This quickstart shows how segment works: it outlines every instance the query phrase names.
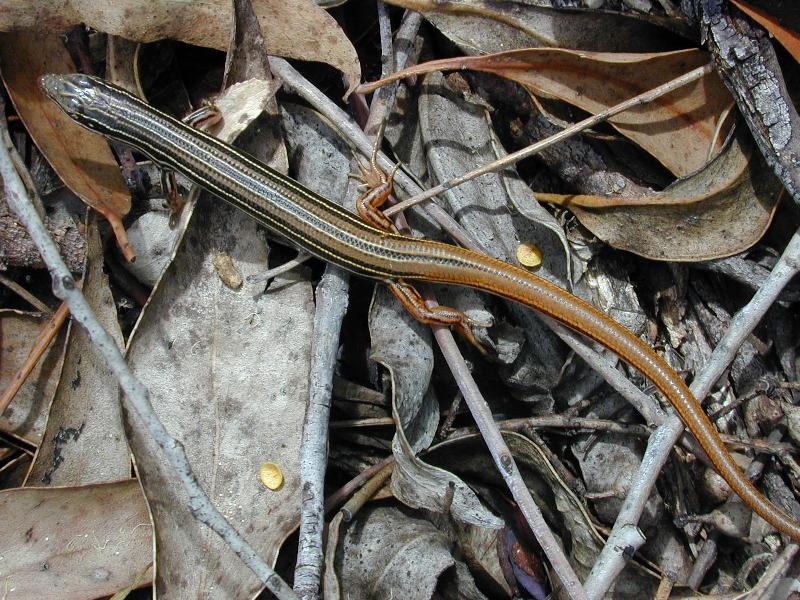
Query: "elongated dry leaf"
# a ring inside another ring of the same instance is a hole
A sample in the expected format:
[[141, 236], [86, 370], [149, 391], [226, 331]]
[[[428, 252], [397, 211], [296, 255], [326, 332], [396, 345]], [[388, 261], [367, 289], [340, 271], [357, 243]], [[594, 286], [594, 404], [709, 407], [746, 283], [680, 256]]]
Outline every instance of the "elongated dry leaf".
[[608, 52], [636, 52], [666, 50], [662, 27], [691, 36], [686, 23], [679, 19], [660, 18], [651, 16], [623, 14], [609, 10], [576, 10], [572, 7], [561, 9], [548, 6], [549, 2], [474, 0], [388, 0], [388, 3], [420, 12], [468, 54], [480, 54], [524, 47], [555, 47]]
[[[89, 339], [84, 330], [73, 323], [70, 329], [65, 359], [59, 383], [48, 417], [46, 430], [25, 484], [35, 486], [77, 485], [121, 480], [130, 476], [130, 458], [122, 423], [118, 384], [99, 352]], [[123, 347], [123, 337], [117, 321], [116, 306], [103, 270], [104, 254], [96, 222], [89, 222], [87, 229], [87, 255], [82, 288], [84, 294], [104, 327], [114, 338], [119, 346]]]
[[[152, 561], [152, 529], [145, 501], [137, 481], [129, 479], [112, 483], [68, 488], [20, 488], [0, 492], [0, 519], [4, 530], [0, 540], [0, 574], [5, 598], [35, 598], [45, 600], [79, 600], [107, 596], [132, 583]], [[153, 575], [148, 572], [145, 582]]]
[[430, 445], [438, 422], [439, 411], [435, 396], [429, 388], [433, 364], [430, 329], [412, 318], [384, 287], [376, 288], [369, 316], [369, 325], [372, 344], [370, 359], [379, 363], [387, 370], [391, 379], [392, 411], [398, 429], [391, 445], [396, 461], [392, 476], [392, 489], [395, 496], [408, 506], [436, 511], [442, 511], [446, 489], [452, 484], [453, 495], [450, 513], [455, 520], [490, 528], [500, 528], [501, 522], [483, 506], [469, 487], [452, 473], [434, 467], [417, 458], [416, 453]]
[[[159, 0], [144, 3], [138, 0], [119, 0], [112, 2], [98, 2], [91, 0], [69, 0], [55, 3], [48, 0], [35, 0], [24, 2], [13, 0], [0, 0], [0, 31], [27, 29], [57, 33], [82, 23], [89, 27], [133, 41], [145, 43], [165, 39], [174, 39], [190, 44], [224, 50], [228, 47], [229, 31], [232, 20], [232, 4], [226, 0], [212, 0], [201, 2], [176, 2], [172, 0]], [[360, 81], [360, 65], [355, 50], [333, 17], [310, 0], [253, 0], [253, 8], [264, 32], [267, 53], [296, 59], [323, 62], [343, 71], [351, 87]]]
[[560, 204], [570, 209], [587, 228], [604, 241], [615, 247], [655, 260], [682, 261], [699, 261], [729, 256], [743, 251], [758, 241], [770, 223], [778, 202], [782, 187], [759, 153], [753, 150], [749, 135], [743, 132], [733, 138], [720, 154], [696, 174], [679, 180], [663, 191], [644, 198], [634, 199], [612, 198], [584, 195], [536, 194], [537, 199]]
[[70, 119], [52, 102], [44, 96], [38, 85], [38, 77], [47, 73], [72, 73], [75, 68], [59, 36], [20, 32], [0, 34], [0, 58], [4, 82], [17, 111], [40, 150], [70, 190], [103, 215], [112, 225], [120, 248], [128, 260], [133, 259], [133, 251], [128, 242], [121, 219], [130, 210], [130, 194], [121, 177], [117, 163], [106, 141], [101, 137], [86, 130]]
[[[453, 69], [470, 69], [493, 73], [518, 82], [532, 93], [555, 97], [595, 114], [656, 87], [707, 63], [710, 59], [706, 53], [695, 49], [653, 54], [618, 54], [583, 52], [546, 48], [504, 52], [485, 56], [463, 57], [433, 61], [399, 72], [380, 83], [414, 74]], [[710, 74], [655, 100], [615, 116], [609, 121], [616, 129], [651, 154], [677, 176], [687, 175], [702, 167], [713, 150], [720, 118], [734, 101], [715, 73]], [[376, 84], [360, 86], [359, 91], [370, 91]]]

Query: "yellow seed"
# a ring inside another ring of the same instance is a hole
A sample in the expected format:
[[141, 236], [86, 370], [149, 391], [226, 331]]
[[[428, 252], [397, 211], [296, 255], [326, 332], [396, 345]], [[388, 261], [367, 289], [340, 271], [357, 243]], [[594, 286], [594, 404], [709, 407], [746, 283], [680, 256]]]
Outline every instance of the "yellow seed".
[[530, 268], [539, 267], [542, 263], [542, 259], [543, 259], [541, 250], [535, 245], [527, 243], [522, 243], [517, 248], [517, 260], [524, 266]]
[[279, 466], [274, 463], [262, 463], [259, 471], [260, 479], [264, 486], [271, 490], [276, 491], [282, 487], [284, 480], [282, 472]]

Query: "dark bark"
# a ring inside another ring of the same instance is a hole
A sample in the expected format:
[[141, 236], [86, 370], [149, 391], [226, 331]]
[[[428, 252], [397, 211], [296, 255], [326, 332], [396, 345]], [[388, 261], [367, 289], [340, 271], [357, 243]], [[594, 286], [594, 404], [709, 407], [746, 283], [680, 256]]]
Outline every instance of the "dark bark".
[[788, 94], [774, 48], [765, 31], [724, 0], [683, 0], [682, 7], [686, 15], [699, 26], [702, 39], [714, 57], [719, 73], [736, 100], [739, 109], [752, 133], [759, 148], [770, 166], [792, 196], [800, 205], [800, 118]]

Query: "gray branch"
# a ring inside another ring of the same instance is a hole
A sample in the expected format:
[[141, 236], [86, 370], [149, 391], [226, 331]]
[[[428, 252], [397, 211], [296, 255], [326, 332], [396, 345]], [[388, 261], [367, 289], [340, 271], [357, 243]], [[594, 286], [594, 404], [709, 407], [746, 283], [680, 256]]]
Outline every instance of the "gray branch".
[[104, 358], [124, 392], [124, 402], [137, 413], [145, 424], [150, 435], [159, 446], [189, 495], [189, 507], [192, 514], [218, 534], [276, 597], [282, 600], [294, 600], [298, 598], [292, 590], [225, 519], [213, 505], [199, 484], [192, 470], [182, 444], [170, 435], [157, 417], [150, 402], [148, 390], [129, 368], [116, 343], [100, 324], [85, 298], [77, 287], [53, 240], [49, 236], [46, 227], [36, 212], [11, 158], [10, 152], [12, 145], [4, 115], [4, 107], [0, 101], [0, 174], [3, 180], [8, 204], [28, 230], [51, 274], [54, 294], [68, 305], [73, 317], [85, 330], [89, 338]]

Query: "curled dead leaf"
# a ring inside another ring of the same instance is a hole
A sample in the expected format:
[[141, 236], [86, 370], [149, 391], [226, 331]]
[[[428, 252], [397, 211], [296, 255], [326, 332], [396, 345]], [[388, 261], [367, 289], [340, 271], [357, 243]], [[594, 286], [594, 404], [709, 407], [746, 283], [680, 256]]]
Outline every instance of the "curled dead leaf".
[[[526, 47], [555, 47], [601, 51], [650, 51], [664, 49], [663, 41], [658, 41], [665, 28], [687, 37], [693, 36], [685, 20], [642, 13], [625, 13], [604, 7], [600, 10], [580, 8], [564, 3], [523, 0], [506, 0], [499, 2], [491, 0], [387, 0], [389, 4], [420, 12], [445, 35], [470, 54], [487, 54], [495, 51]], [[579, 4], [589, 5], [588, 1]]]
[[702, 169], [690, 176], [678, 180], [664, 190], [643, 198], [626, 198], [536, 193], [537, 200], [560, 204], [573, 212], [582, 224], [598, 237], [613, 246], [651, 259], [690, 262], [725, 257], [741, 252], [757, 242], [770, 224], [781, 193], [782, 187], [758, 152], [754, 152], [748, 134], [740, 132], [730, 139], [722, 151]]
[[[709, 62], [708, 53], [695, 49], [661, 53], [636, 54], [588, 52], [546, 48], [533, 48], [479, 56], [430, 61], [399, 72], [379, 82], [360, 86], [357, 91], [368, 92], [392, 80], [430, 72], [455, 69], [469, 69], [493, 73], [519, 83], [532, 93], [558, 98], [590, 113], [595, 114], [657, 87]], [[609, 121], [616, 129], [652, 155], [677, 176], [689, 175], [704, 165], [720, 137], [718, 125], [734, 102], [716, 73], [711, 72], [700, 79], [649, 102], [614, 116]]]

